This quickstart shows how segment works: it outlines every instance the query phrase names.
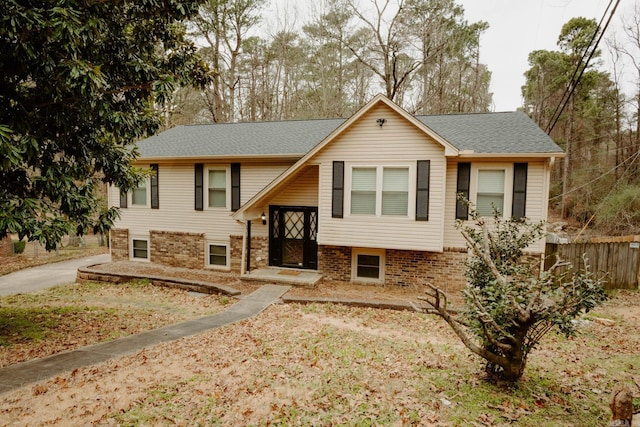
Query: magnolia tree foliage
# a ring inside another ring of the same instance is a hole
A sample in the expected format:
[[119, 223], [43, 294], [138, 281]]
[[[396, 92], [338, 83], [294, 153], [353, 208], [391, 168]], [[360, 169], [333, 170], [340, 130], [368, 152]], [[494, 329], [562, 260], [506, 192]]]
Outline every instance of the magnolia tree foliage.
[[596, 280], [590, 272], [578, 272], [559, 260], [550, 270], [540, 272], [539, 258], [532, 262], [526, 260], [525, 249], [544, 236], [544, 223], [501, 218], [497, 213], [491, 218], [480, 217], [471, 209], [472, 223], [458, 222], [457, 226], [466, 241], [471, 253], [466, 265], [466, 274], [468, 282], [464, 292], [466, 310], [456, 314], [448, 309], [446, 293], [431, 284], [428, 298], [421, 298], [433, 308], [429, 311], [441, 316], [452, 328], [468, 349], [486, 360], [486, 370], [491, 377], [509, 382], [516, 382], [523, 374], [529, 354], [546, 334], [554, 328], [567, 337], [575, 334], [575, 326], [572, 321], [584, 311], [588, 311], [605, 299], [604, 289], [600, 280]]
[[132, 188], [143, 176], [129, 164], [136, 154], [129, 144], [155, 131], [159, 123], [153, 104], [162, 104], [178, 84], [204, 85], [209, 79], [207, 69], [199, 59], [193, 44], [186, 41], [184, 29], [180, 22], [197, 14], [200, 1], [194, 0], [163, 0], [55, 1], [5, 0], [0, 20], [0, 235], [7, 231], [18, 233], [21, 239], [38, 240], [51, 250], [69, 231], [81, 235], [93, 227], [97, 230], [106, 230], [117, 215], [117, 210], [100, 210], [96, 189], [105, 183], [114, 184], [126, 190]]

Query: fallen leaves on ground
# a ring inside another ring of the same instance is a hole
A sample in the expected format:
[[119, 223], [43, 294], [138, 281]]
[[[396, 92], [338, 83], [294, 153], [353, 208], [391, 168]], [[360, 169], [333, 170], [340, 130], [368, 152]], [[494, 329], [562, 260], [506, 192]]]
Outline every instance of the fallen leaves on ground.
[[218, 312], [225, 309], [219, 297], [211, 295], [196, 296], [184, 291], [153, 286], [144, 282], [133, 282], [126, 284], [81, 284], [60, 286], [37, 293], [7, 296], [0, 298], [0, 367], [50, 355], [92, 344], [125, 336]]
[[[112, 425], [137, 423], [186, 425], [195, 422], [216, 425], [259, 424], [332, 425], [336, 424], [417, 425], [594, 425], [606, 422], [608, 391], [616, 381], [638, 380], [634, 373], [640, 361], [637, 355], [640, 299], [637, 292], [621, 292], [594, 315], [611, 322], [591, 322], [587, 316], [578, 337], [568, 340], [551, 334], [531, 356], [529, 366], [518, 390], [503, 390], [485, 383], [479, 375], [480, 366], [438, 318], [415, 313], [353, 308], [336, 305], [277, 305], [256, 318], [171, 343], [161, 344], [123, 358], [73, 372], [2, 396], [0, 411], [3, 419], [30, 424], [65, 422], [70, 425], [103, 424]], [[187, 292], [146, 286], [143, 300], [124, 285], [71, 288], [73, 297], [62, 292], [33, 302], [33, 306], [56, 310], [74, 298], [85, 297], [92, 302], [72, 303], [84, 308], [70, 322], [66, 315], [55, 314], [59, 327], [58, 336], [24, 352], [16, 342], [7, 364], [84, 345], [88, 336], [97, 341], [154, 327], [221, 309], [220, 300], [194, 297]], [[422, 289], [355, 286], [330, 281], [315, 289], [297, 288], [291, 292], [299, 296], [351, 298], [413, 299]], [[158, 275], [170, 273], [179, 277], [230, 284], [249, 292], [258, 286], [239, 282], [234, 275], [123, 262], [106, 264], [104, 268]], [[90, 312], [102, 312], [102, 321], [90, 316]], [[106, 323], [107, 331], [96, 327]]]
[[[621, 292], [596, 313], [616, 321], [614, 328], [588, 321], [577, 338], [567, 340], [552, 333], [533, 354], [521, 384], [509, 390], [487, 383], [479, 375], [481, 362], [469, 354], [444, 323], [435, 317], [416, 313], [327, 305], [274, 305], [257, 317], [177, 341], [156, 345], [135, 354], [76, 371], [0, 396], [0, 416], [7, 424], [37, 425], [64, 422], [68, 425], [281, 425], [405, 425], [552, 426], [604, 425], [608, 418], [608, 392], [616, 382], [636, 378], [640, 357], [637, 353], [640, 325], [637, 320], [640, 295], [636, 292]], [[623, 314], [608, 315], [621, 301], [634, 300]], [[616, 352], [604, 346], [618, 347]]]

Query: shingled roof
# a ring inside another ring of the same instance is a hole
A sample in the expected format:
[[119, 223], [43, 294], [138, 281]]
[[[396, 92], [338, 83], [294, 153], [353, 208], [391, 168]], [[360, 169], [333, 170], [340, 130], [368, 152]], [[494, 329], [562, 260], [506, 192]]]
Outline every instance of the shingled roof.
[[319, 120], [232, 123], [228, 124], [214, 124], [178, 126], [139, 142], [138, 147], [141, 158], [171, 158], [255, 156], [284, 156], [301, 157], [339, 126], [346, 119], [317, 119]]
[[433, 130], [461, 151], [468, 150], [477, 153], [513, 154], [536, 153], [560, 153], [564, 151], [523, 112], [502, 112], [495, 113], [455, 114], [450, 115], [416, 116], [416, 118]]
[[[178, 126], [139, 142], [138, 147], [141, 158], [253, 157], [276, 156], [301, 157], [319, 143], [347, 119], [319, 119], [317, 120], [302, 120]], [[523, 112], [505, 112], [501, 113], [460, 114], [425, 116], [416, 116], [416, 118], [461, 151], [472, 151], [476, 153], [514, 154], [541, 153], [561, 153], [562, 149], [550, 138]]]

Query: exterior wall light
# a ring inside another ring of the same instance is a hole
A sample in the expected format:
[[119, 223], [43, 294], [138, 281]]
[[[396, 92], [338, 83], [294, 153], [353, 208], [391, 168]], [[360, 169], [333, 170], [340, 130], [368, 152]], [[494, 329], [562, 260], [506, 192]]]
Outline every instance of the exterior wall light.
[[381, 127], [385, 124], [387, 120], [383, 118], [380, 118], [376, 120], [376, 123]]
[[266, 216], [264, 212], [263, 212], [261, 216], [262, 224], [265, 225], [266, 225]]

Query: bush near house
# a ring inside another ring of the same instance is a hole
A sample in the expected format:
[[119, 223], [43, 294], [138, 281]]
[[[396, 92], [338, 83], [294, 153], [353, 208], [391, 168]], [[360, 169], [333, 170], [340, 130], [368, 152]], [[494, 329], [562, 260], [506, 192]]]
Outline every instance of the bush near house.
[[24, 251], [26, 246], [26, 242], [21, 240], [17, 240], [12, 242], [13, 246], [13, 253], [16, 254], [22, 254]]
[[466, 273], [468, 284], [464, 291], [466, 309], [460, 316], [448, 311], [446, 294], [434, 286], [427, 293], [429, 298], [423, 298], [432, 308], [434, 312], [445, 320], [469, 350], [486, 360], [486, 371], [490, 378], [511, 383], [518, 381], [523, 374], [529, 354], [547, 333], [554, 329], [567, 337], [575, 335], [576, 329], [573, 320], [603, 302], [606, 298], [602, 281], [588, 272], [577, 272], [570, 268], [559, 273], [555, 271], [570, 264], [559, 260], [547, 271], [538, 274], [538, 264], [526, 262], [525, 249], [544, 236], [544, 223], [503, 218], [496, 209], [493, 218], [481, 217], [474, 209], [470, 209], [471, 223], [458, 222], [457, 226], [472, 253], [466, 264]]

